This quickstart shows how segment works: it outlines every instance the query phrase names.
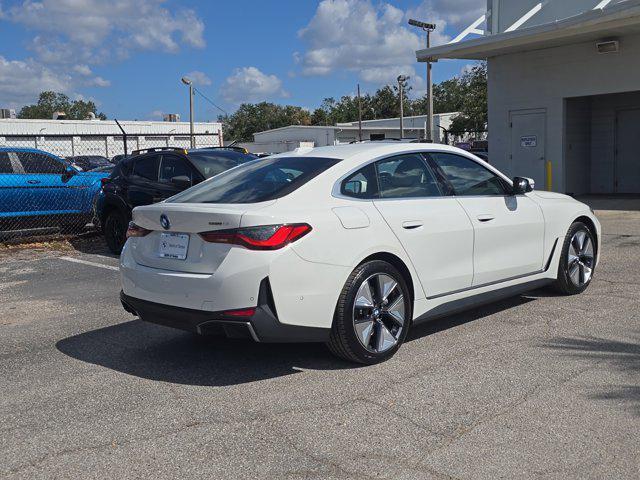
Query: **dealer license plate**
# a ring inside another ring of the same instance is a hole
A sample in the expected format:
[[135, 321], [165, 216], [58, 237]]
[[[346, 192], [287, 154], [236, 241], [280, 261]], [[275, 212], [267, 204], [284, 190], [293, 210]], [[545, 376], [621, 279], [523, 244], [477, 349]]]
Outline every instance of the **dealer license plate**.
[[159, 245], [159, 257], [164, 258], [168, 258], [180, 260], [186, 259], [189, 242], [189, 234], [173, 233], [161, 233]]

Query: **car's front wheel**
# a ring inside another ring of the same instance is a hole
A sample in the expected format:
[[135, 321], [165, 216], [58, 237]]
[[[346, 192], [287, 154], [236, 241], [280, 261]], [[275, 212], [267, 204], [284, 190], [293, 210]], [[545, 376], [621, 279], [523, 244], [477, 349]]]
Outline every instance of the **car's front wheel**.
[[566, 295], [573, 295], [581, 293], [588, 287], [593, 277], [595, 268], [596, 250], [596, 243], [592, 232], [583, 222], [574, 222], [567, 233], [563, 244], [558, 272], [557, 280], [554, 285], [555, 289], [559, 292]]
[[412, 306], [410, 292], [403, 277], [394, 266], [384, 261], [374, 260], [362, 264], [355, 269], [348, 279], [340, 295], [336, 309], [330, 339], [327, 345], [332, 353], [350, 361], [366, 364], [373, 364], [387, 359], [394, 355], [405, 339], [412, 319]]
[[115, 254], [120, 254], [126, 240], [126, 233], [128, 224], [128, 220], [124, 213], [119, 210], [112, 210], [107, 216], [104, 223], [103, 230], [107, 245], [110, 251]]

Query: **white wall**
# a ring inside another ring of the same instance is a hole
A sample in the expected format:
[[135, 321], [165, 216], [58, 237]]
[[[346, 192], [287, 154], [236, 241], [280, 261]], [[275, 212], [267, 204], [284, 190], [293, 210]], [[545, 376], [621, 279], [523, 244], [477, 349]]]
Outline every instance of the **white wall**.
[[640, 87], [640, 35], [621, 37], [621, 52], [617, 54], [602, 55], [596, 54], [594, 42], [590, 42], [544, 50], [495, 57], [488, 60], [489, 89], [489, 140], [491, 162], [509, 174], [514, 173], [510, 156], [510, 143], [509, 111], [523, 109], [547, 109], [546, 157], [553, 163], [553, 191], [569, 191], [565, 179], [564, 151], [565, 141], [564, 123], [565, 113], [565, 98], [638, 91]]
[[[600, 0], [549, 0], [547, 3], [543, 2], [543, 8], [523, 24], [521, 28], [544, 24], [568, 18], [593, 9], [602, 1]], [[492, 33], [499, 33], [503, 32], [526, 14], [534, 7], [542, 1], [540, 0], [488, 0], [488, 11], [491, 11], [491, 16], [489, 20], [489, 25]], [[608, 5], [613, 5], [624, 0], [612, 0]]]

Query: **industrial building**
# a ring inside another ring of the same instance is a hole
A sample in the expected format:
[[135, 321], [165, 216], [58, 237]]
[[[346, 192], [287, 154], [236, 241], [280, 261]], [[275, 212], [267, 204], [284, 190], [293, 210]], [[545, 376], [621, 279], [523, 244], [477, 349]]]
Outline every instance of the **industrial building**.
[[[361, 140], [373, 140], [396, 139], [401, 138], [400, 118], [389, 118], [363, 121], [361, 131], [357, 121], [346, 123], [340, 123], [334, 126], [314, 126], [292, 125], [260, 132], [254, 134], [254, 142], [241, 144], [250, 151], [258, 153], [262, 152], [277, 153], [290, 151], [300, 147], [315, 147], [349, 143]], [[425, 138], [426, 116], [411, 116], [403, 118], [404, 138], [417, 139]], [[444, 143], [449, 128], [453, 118], [458, 113], [444, 113], [434, 115], [433, 140], [439, 143]]]
[[492, 163], [507, 173], [532, 177], [538, 187], [573, 194], [640, 194], [640, 157], [638, 143], [640, 136], [640, 0], [488, 0], [487, 12], [449, 44], [418, 51], [417, 60], [459, 59], [488, 60], [489, 156]]
[[[98, 155], [109, 157], [124, 153], [124, 136], [115, 121], [87, 120], [46, 120], [0, 119], [0, 147], [38, 148], [63, 157], [82, 155]], [[168, 146], [190, 148], [190, 124], [185, 122], [139, 121], [121, 121], [121, 126], [127, 134], [127, 151], [147, 148]], [[217, 146], [222, 144], [222, 125], [218, 122], [195, 122], [194, 127], [196, 147]]]

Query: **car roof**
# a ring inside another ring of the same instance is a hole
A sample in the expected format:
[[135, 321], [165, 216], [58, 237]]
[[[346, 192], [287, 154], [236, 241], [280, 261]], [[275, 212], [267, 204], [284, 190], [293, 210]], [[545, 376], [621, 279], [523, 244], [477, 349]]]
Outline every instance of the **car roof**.
[[413, 143], [377, 142], [367, 142], [321, 147], [302, 147], [290, 152], [286, 152], [276, 155], [280, 157], [294, 156], [334, 158], [343, 160], [360, 159], [364, 156], [376, 157], [396, 154], [400, 154], [406, 152], [445, 152], [468, 155], [470, 153], [459, 148], [441, 144], [433, 143]]
[[19, 148], [7, 147], [0, 147], [0, 152], [16, 152], [37, 153], [50, 155], [56, 157], [56, 155], [49, 152], [47, 152], [43, 150], [32, 148], [25, 148], [21, 147]]

